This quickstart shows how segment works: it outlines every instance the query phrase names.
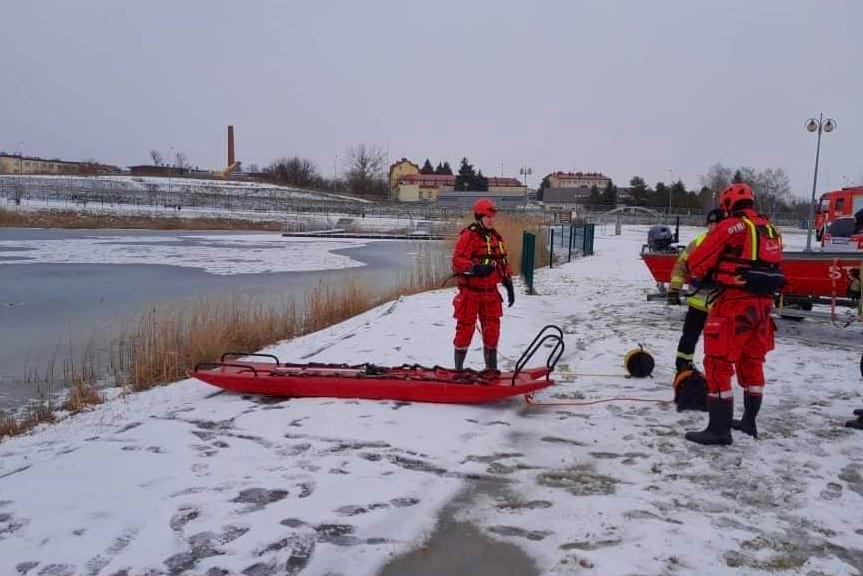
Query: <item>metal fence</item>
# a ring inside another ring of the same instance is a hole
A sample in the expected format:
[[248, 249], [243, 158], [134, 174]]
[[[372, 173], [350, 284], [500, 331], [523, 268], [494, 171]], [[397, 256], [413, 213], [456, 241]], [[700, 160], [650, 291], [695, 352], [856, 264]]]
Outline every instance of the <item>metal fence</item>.
[[555, 252], [560, 260], [572, 261], [573, 256], [584, 256], [593, 255], [595, 224], [591, 223], [587, 224], [550, 226], [546, 228], [546, 240], [550, 253], [549, 267], [553, 267], [555, 260]]

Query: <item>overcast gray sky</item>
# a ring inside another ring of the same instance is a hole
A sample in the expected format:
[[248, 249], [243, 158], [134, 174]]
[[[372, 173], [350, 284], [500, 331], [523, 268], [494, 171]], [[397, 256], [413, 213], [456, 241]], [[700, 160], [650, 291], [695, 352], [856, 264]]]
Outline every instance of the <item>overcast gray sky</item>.
[[819, 192], [863, 179], [863, 2], [858, 0], [588, 1], [432, 0], [224, 1], [21, 0], [4, 2], [0, 24], [0, 149], [15, 153], [23, 140], [24, 154], [76, 160], [90, 158], [123, 166], [150, 162], [149, 149], [184, 151], [193, 165], [215, 169], [224, 166], [226, 124], [236, 125], [238, 159], [263, 166], [278, 156], [297, 155], [314, 159], [323, 175], [332, 176], [335, 158], [360, 142], [382, 146], [391, 158], [449, 160], [454, 167], [464, 155], [487, 175], [517, 175], [520, 166], [532, 166], [531, 186], [553, 170], [602, 171], [622, 185], [638, 174], [652, 184], [680, 177], [691, 188], [714, 162], [760, 169], [781, 167], [789, 174], [795, 195], [809, 195], [817, 138], [803, 129], [804, 119], [821, 111], [839, 120], [837, 130], [823, 138]]

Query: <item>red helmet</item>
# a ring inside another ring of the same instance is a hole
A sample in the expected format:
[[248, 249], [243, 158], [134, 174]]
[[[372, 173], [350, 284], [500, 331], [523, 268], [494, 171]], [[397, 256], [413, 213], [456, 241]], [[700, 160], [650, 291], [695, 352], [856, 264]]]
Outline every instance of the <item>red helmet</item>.
[[475, 215], [480, 216], [487, 216], [495, 214], [498, 211], [495, 205], [489, 198], [481, 198], [476, 200], [473, 206], [473, 210]]
[[727, 212], [730, 212], [737, 203], [744, 200], [749, 200], [754, 202], [755, 198], [754, 194], [750, 186], [744, 183], [737, 183], [729, 186], [722, 192], [719, 198], [719, 206]]

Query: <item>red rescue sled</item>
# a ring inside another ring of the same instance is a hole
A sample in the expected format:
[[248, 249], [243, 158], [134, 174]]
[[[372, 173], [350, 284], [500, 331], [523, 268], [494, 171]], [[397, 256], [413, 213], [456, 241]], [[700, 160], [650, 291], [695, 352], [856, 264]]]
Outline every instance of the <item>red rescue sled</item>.
[[[225, 353], [219, 362], [200, 363], [186, 374], [212, 385], [234, 392], [284, 397], [317, 397], [350, 398], [420, 402], [471, 404], [490, 402], [518, 395], [529, 395], [554, 383], [550, 376], [564, 349], [562, 330], [555, 326], [545, 326], [521, 356], [512, 372], [456, 370], [439, 366], [425, 367], [417, 364], [394, 367], [383, 367], [368, 363], [356, 365], [312, 363], [305, 364], [283, 363], [275, 356], [266, 354]], [[551, 350], [544, 367], [525, 368], [526, 363], [545, 342], [550, 342]], [[240, 357], [267, 358], [268, 362], [246, 361]]]

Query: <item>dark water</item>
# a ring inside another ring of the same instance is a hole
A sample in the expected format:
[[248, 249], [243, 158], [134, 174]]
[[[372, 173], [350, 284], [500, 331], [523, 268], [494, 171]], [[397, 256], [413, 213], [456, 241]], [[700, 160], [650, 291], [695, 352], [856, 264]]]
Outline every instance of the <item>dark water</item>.
[[342, 249], [336, 252], [363, 263], [362, 267], [320, 271], [232, 275], [214, 275], [199, 269], [162, 265], [111, 264], [1, 264], [26, 258], [26, 251], [14, 248], [14, 242], [25, 240], [59, 240], [75, 238], [113, 238], [122, 243], [125, 236], [164, 236], [200, 245], [204, 236], [219, 236], [212, 232], [68, 231], [0, 228], [0, 241], [13, 241], [0, 249], [0, 410], [19, 405], [36, 394], [35, 384], [26, 382], [28, 372], [35, 375], [34, 381], [40, 380], [53, 364], [55, 374], [61, 374], [63, 362], [71, 358], [78, 363], [82, 349], [89, 348], [106, 357], [112, 339], [129, 327], [131, 321], [152, 307], [181, 303], [203, 297], [230, 297], [240, 295], [264, 302], [283, 303], [292, 297], [301, 305], [305, 293], [320, 283], [336, 287], [353, 279], [373, 289], [387, 290], [397, 285], [413, 268], [417, 252], [435, 250], [426, 243], [403, 241], [377, 241], [361, 247]]

